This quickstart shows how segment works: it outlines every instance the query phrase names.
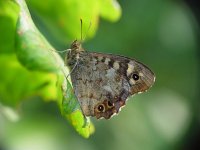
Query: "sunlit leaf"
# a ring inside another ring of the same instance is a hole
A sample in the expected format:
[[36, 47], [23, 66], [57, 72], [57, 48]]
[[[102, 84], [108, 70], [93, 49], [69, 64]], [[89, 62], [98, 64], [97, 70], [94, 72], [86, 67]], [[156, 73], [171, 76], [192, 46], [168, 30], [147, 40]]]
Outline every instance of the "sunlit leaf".
[[21, 63], [29, 69], [34, 70], [49, 71], [53, 71], [58, 70], [59, 66], [58, 62], [56, 60], [55, 56], [53, 56], [53, 52], [54, 50], [51, 46], [40, 33], [37, 29], [32, 21], [31, 17], [29, 13], [25, 3], [24, 4], [23, 0], [17, 0], [21, 7], [21, 10], [17, 25], [16, 32], [16, 45], [17, 55]]
[[120, 18], [121, 14], [121, 8], [117, 1], [115, 0], [99, 0], [100, 4], [100, 11], [101, 17], [103, 17], [105, 19], [112, 21], [116, 21]]
[[94, 131], [94, 127], [92, 123], [91, 124], [90, 119], [83, 116], [79, 103], [78, 103], [76, 98], [74, 94], [72, 93], [74, 93], [70, 83], [68, 82], [67, 82], [65, 87], [66, 89], [66, 91], [64, 95], [63, 100], [59, 102], [60, 108], [63, 116], [69, 120], [71, 124], [75, 127], [76, 131], [84, 137], [88, 138]]
[[19, 63], [15, 55], [1, 55], [0, 58], [0, 66], [1, 70], [0, 77], [0, 99], [1, 103], [12, 106], [16, 106], [20, 104], [21, 101], [31, 96], [40, 96], [47, 100], [57, 99], [56, 86], [56, 75], [51, 73], [46, 73], [35, 71], [30, 72]]
[[0, 50], [1, 54], [2, 52], [6, 53], [13, 52], [14, 50], [14, 41], [15, 31], [17, 19], [19, 12], [19, 8], [16, 3], [15, 3], [12, 1], [4, 0], [0, 0], [0, 34], [1, 32], [0, 41]]
[[[100, 16], [101, 16], [109, 21], [116, 21], [120, 18], [121, 11], [120, 7], [116, 1], [106, 0], [104, 3], [104, 0], [73, 0], [59, 1], [51, 0], [43, 1], [31, 0], [27, 0], [27, 2], [30, 7], [33, 11], [35, 15], [40, 18], [40, 21], [44, 23], [45, 27], [49, 35], [51, 35], [54, 40], [54, 41], [58, 41], [60, 43], [65, 44], [70, 42], [75, 39], [80, 39], [80, 19], [84, 20], [83, 21], [83, 35], [86, 35], [87, 39], [93, 37], [97, 30]], [[91, 28], [88, 30], [89, 26]]]

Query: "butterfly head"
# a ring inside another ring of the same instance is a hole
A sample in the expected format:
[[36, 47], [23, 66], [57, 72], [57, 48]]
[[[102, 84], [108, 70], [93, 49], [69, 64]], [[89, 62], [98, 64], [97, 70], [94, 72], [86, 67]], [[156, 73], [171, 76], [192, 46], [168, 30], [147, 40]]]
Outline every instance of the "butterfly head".
[[70, 46], [71, 51], [74, 51], [78, 53], [79, 52], [85, 51], [84, 50], [82, 47], [82, 43], [77, 40], [76, 40], [72, 42], [71, 47]]
[[70, 47], [69, 51], [67, 53], [66, 62], [68, 66], [73, 66], [78, 60], [79, 58], [80, 60], [80, 54], [85, 51], [84, 50], [82, 47], [81, 42], [80, 42], [77, 40], [73, 41], [73, 42]]

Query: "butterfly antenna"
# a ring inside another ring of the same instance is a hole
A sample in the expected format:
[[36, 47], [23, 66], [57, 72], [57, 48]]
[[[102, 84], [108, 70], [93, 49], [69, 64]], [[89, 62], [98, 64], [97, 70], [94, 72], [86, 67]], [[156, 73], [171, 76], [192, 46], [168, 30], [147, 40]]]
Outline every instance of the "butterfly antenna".
[[87, 30], [83, 40], [85, 40], [86, 37], [92, 25], [91, 21]]
[[82, 26], [83, 22], [82, 24], [82, 19], [80, 19], [81, 27], [81, 38], [80, 36], [81, 42], [83, 41], [82, 34], [82, 29], [83, 27]]
[[80, 19], [81, 25], [81, 41], [82, 43], [85, 39], [91, 27], [92, 23], [90, 22], [89, 26], [84, 37], [83, 36], [83, 23], [82, 19]]

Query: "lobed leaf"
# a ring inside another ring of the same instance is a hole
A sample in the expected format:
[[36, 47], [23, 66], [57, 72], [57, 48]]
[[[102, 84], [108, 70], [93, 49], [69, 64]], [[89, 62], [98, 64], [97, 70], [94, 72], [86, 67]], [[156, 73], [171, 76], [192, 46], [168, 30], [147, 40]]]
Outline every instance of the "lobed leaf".
[[[44, 25], [46, 32], [50, 35], [53, 40], [65, 45], [75, 39], [80, 39], [80, 17], [83, 21], [83, 33], [84, 37], [90, 38], [94, 36], [97, 30], [100, 16], [109, 21], [116, 21], [120, 18], [121, 10], [119, 5], [117, 1], [109, 0], [75, 0], [59, 1], [51, 0], [43, 1], [31, 0], [27, 0], [28, 5], [34, 13]], [[89, 26], [91, 28], [88, 30]]]

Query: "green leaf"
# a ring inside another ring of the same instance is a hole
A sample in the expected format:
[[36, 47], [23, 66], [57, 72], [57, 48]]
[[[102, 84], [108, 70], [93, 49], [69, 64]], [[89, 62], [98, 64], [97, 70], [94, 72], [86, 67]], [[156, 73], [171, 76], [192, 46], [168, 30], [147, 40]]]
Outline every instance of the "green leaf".
[[56, 99], [57, 97], [56, 86], [56, 80], [57, 76], [54, 74], [50, 73], [46, 73], [35, 71], [29, 71], [20, 64], [17, 59], [15, 55], [9, 55], [4, 54], [0, 55], [0, 66], [1, 70], [0, 77], [0, 99], [3, 104], [15, 107], [15, 106], [19, 105], [21, 101], [31, 96], [40, 96], [44, 99], [49, 100]]
[[23, 65], [27, 68], [32, 70], [49, 71], [58, 71], [59, 67], [59, 61], [57, 57], [54, 52], [55, 51], [53, 47], [51, 46], [37, 29], [32, 21], [32, 20], [27, 7], [23, 0], [18, 0], [19, 5], [21, 6], [21, 10], [17, 25], [16, 32], [16, 50], [18, 58]]
[[1, 32], [0, 41], [0, 53], [8, 53], [13, 52], [14, 48], [14, 40], [16, 24], [19, 12], [19, 8], [17, 4], [9, 0], [1, 0], [0, 3], [0, 34]]
[[[44, 24], [46, 32], [50, 35], [51, 35], [55, 42], [56, 41], [65, 44], [70, 42], [75, 39], [80, 39], [80, 19], [84, 20], [83, 21], [83, 33], [84, 37], [90, 38], [94, 36], [97, 30], [100, 16], [110, 21], [116, 21], [120, 18], [121, 10], [117, 2], [109, 0], [104, 2], [104, 0], [73, 0], [61, 1], [49, 0], [43, 1], [27, 0], [27, 2], [30, 7], [33, 11], [35, 15], [39, 16], [40, 20]], [[90, 25], [90, 29], [88, 31], [88, 29]]]
[[100, 13], [102, 18], [103, 16], [103, 18], [113, 22], [118, 21], [121, 16], [121, 8], [117, 1], [115, 0], [99, 0], [100, 4]]
[[64, 95], [63, 100], [59, 102], [60, 109], [62, 113], [62, 115], [70, 121], [70, 122], [75, 128], [78, 133], [84, 137], [87, 138], [94, 132], [94, 128], [93, 124], [90, 121], [90, 119], [83, 116], [79, 103], [77, 103], [77, 100], [75, 96], [71, 85], [70, 82], [66, 81], [68, 82], [64, 84], [63, 90], [65, 91]]
[[[73, 100], [74, 105], [78, 106], [78, 102], [75, 96], [74, 97], [74, 92], [69, 92], [70, 86], [68, 86], [64, 83], [68, 83], [70, 85], [70, 81], [66, 81], [65, 77], [69, 74], [69, 70], [64, 65], [64, 63], [60, 56], [56, 52], [56, 51], [47, 41], [37, 29], [34, 24], [32, 20], [25, 2], [22, 0], [16, 0], [20, 6], [21, 10], [17, 26], [16, 41], [17, 51], [17, 56], [21, 63], [28, 69], [30, 70], [26, 72], [30, 73], [30, 79], [24, 80], [24, 77], [20, 78], [19, 81], [23, 80], [24, 83], [30, 83], [30, 88], [33, 85], [39, 85], [38, 91], [42, 90], [41, 91], [42, 98], [46, 98], [56, 99], [60, 107], [61, 111], [63, 115], [72, 125], [76, 130], [79, 133], [84, 137], [88, 137], [91, 133], [91, 129], [95, 129], [90, 122], [87, 125], [83, 126], [85, 119], [79, 106], [77, 109], [72, 110], [70, 105], [64, 103], [66, 99], [71, 102]], [[41, 86], [39, 83], [40, 79], [43, 81], [47, 80], [48, 82], [44, 82]], [[31, 92], [35, 93], [38, 90], [31, 88]], [[54, 76], [48, 80], [49, 75]], [[21, 84], [22, 87], [27, 88], [27, 87]], [[24, 72], [19, 73], [24, 75]], [[39, 73], [34, 75], [34, 72]], [[47, 89], [44, 88], [47, 84]], [[23, 90], [19, 89], [20, 93]], [[52, 97], [49, 95], [54, 94]], [[19, 97], [15, 99], [19, 100]], [[61, 104], [66, 104], [62, 106]], [[50, 83], [51, 86], [48, 85]], [[27, 92], [23, 93], [26, 94]]]

